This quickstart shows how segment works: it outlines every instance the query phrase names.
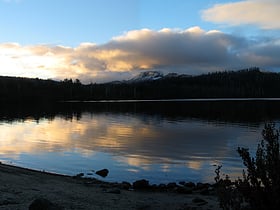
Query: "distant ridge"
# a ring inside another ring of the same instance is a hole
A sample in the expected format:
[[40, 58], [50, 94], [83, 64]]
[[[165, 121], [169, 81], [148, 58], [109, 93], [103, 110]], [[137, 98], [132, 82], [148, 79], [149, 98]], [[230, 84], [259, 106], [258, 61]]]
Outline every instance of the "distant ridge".
[[161, 72], [157, 71], [144, 71], [146, 72], [142, 72], [138, 75], [127, 81], [128, 82], [139, 82], [152, 81], [160, 79], [162, 79], [164, 76]]
[[117, 81], [107, 82], [113, 84], [130, 83], [137, 83], [148, 82], [165, 79], [176, 78], [182, 78], [191, 77], [190, 75], [173, 73], [169, 73], [165, 75], [162, 72], [158, 71], [144, 71], [130, 79], [121, 81]]
[[161, 72], [153, 71], [142, 72], [137, 76], [129, 80], [98, 84], [83, 84], [78, 80], [66, 79], [62, 81], [45, 80], [14, 77], [0, 77], [0, 102], [4, 103], [7, 102], [11, 103], [26, 102], [34, 103], [37, 102], [52, 102], [76, 100], [80, 101], [101, 100], [112, 100], [131, 99], [135, 100], [152, 99], [184, 99], [207, 98], [280, 98], [280, 74], [266, 71], [255, 68], [245, 69], [237, 71], [229, 71], [217, 72], [193, 76], [171, 73], [164, 76]]

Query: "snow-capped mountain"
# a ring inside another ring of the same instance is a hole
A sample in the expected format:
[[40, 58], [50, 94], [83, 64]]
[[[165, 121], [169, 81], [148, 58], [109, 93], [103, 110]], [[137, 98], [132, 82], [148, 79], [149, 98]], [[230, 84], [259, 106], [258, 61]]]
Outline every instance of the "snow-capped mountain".
[[108, 82], [111, 84], [116, 84], [129, 83], [129, 84], [133, 83], [137, 83], [153, 81], [164, 79], [181, 78], [191, 77], [190, 76], [190, 75], [181, 74], [173, 73], [169, 73], [165, 75], [161, 72], [157, 71], [144, 71], [146, 72], [142, 72], [134, 77], [128, 80], [116, 81]]
[[130, 82], [137, 82], [152, 81], [160, 79], [161, 79], [165, 76], [160, 72], [156, 71], [144, 71], [146, 72], [142, 72], [138, 75], [127, 81]]

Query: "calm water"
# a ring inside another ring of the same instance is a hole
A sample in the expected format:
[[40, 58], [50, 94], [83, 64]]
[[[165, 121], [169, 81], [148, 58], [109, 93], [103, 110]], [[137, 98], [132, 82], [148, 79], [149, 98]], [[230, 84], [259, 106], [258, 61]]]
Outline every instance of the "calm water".
[[280, 118], [279, 101], [250, 101], [168, 101], [163, 102], [155, 101], [138, 102], [134, 101], [113, 103], [61, 103], [56, 105], [24, 106], [20, 105], [5, 107], [1, 107], [0, 116], [0, 161], [6, 163], [30, 168], [71, 175], [83, 172], [90, 177], [96, 177], [93, 171], [108, 167], [110, 174], [103, 180], [112, 181], [133, 181], [144, 178], [150, 180], [151, 183], [165, 183], [173, 181], [193, 181], [214, 182], [214, 164], [223, 164], [223, 172], [228, 173], [232, 177], [240, 176], [243, 166], [236, 150], [238, 146], [247, 147], [254, 151], [261, 137], [261, 132], [265, 122], [274, 121], [278, 124]]

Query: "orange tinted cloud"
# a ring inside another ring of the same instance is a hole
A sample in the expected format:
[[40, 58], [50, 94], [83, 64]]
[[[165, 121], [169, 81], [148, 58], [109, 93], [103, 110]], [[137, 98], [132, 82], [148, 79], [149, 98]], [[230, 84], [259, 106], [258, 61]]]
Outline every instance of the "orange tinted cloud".
[[0, 44], [0, 60], [1, 64], [0, 75], [48, 78], [62, 80], [66, 78], [77, 78], [86, 83], [91, 82], [103, 82], [115, 80], [129, 79], [143, 70], [159, 70], [165, 73], [174, 72], [188, 74], [198, 74], [213, 71], [246, 67], [253, 65], [266, 68], [280, 68], [280, 63], [278, 57], [280, 53], [280, 41], [272, 38], [268, 39], [259, 38], [253, 40], [243, 37], [227, 34], [217, 30], [206, 31], [197, 26], [183, 30], [165, 28], [158, 31], [147, 29], [129, 31], [120, 36], [112, 38], [112, 40], [104, 44], [100, 45], [92, 43], [82, 43], [76, 47], [71, 47], [56, 45], [43, 45], [23, 46], [17, 43], [6, 43]]
[[211, 8], [207, 9], [202, 12], [202, 16], [205, 20], [217, 23], [221, 23], [233, 25], [250, 24], [256, 25], [263, 29], [280, 29], [280, 22], [278, 21], [280, 17], [280, 0], [245, 0], [245, 1], [225, 3], [223, 4], [217, 4]]

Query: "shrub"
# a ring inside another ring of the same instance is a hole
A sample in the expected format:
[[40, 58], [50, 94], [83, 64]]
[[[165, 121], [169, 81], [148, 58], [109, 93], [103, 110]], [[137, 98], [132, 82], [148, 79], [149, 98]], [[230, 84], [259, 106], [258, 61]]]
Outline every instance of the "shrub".
[[243, 177], [232, 182], [227, 175], [225, 179], [220, 177], [220, 173], [221, 165], [216, 170], [216, 175], [215, 180], [217, 184], [217, 191], [221, 208], [226, 209], [232, 209], [236, 210], [243, 209], [252, 209], [256, 210], [271, 209], [279, 209], [280, 203], [279, 194], [280, 196], [280, 164], [279, 141], [279, 130], [275, 129], [275, 123], [269, 123], [271, 124], [266, 124], [262, 133], [263, 139], [257, 149], [255, 158], [250, 156], [249, 149], [239, 148], [237, 150], [243, 161], [243, 164], [247, 167], [247, 172], [243, 171]]

